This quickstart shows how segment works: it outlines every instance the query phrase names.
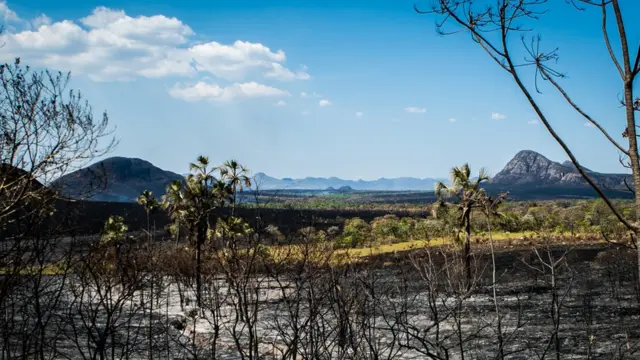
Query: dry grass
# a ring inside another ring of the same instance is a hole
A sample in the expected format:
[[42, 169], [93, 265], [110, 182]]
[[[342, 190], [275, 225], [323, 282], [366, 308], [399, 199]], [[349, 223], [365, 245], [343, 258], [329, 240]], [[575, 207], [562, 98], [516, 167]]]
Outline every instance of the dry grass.
[[[380, 244], [359, 248], [337, 249], [331, 249], [330, 246], [324, 245], [324, 249], [328, 252], [332, 251], [332, 261], [359, 261], [368, 257], [393, 253], [399, 253], [413, 250], [428, 246], [435, 246], [448, 245], [453, 243], [452, 237], [438, 237], [427, 240], [414, 240], [388, 244]], [[540, 234], [533, 232], [497, 232], [492, 234], [493, 240], [502, 244], [500, 245], [508, 245], [517, 244], [525, 242], [534, 242], [536, 238], [540, 238]], [[289, 258], [301, 255], [301, 245], [279, 245], [267, 247], [269, 254], [275, 259], [281, 259], [283, 255]], [[471, 242], [483, 244], [489, 241], [489, 234], [474, 234]], [[603, 241], [600, 236], [594, 236], [594, 234], [574, 234], [576, 238], [590, 238], [590, 242], [594, 242], [593, 238], [598, 240], [594, 241], [599, 242]], [[569, 234], [554, 234], [554, 236], [564, 239]]]
[[45, 276], [58, 275], [71, 272], [67, 264], [52, 263], [54, 264], [47, 264], [40, 266], [18, 269], [0, 268], [0, 275], [9, 275], [32, 276], [36, 276], [41, 275]]
[[[318, 265], [323, 264], [329, 264], [337, 265], [346, 263], [363, 261], [370, 257], [388, 254], [397, 254], [422, 248], [426, 246], [436, 246], [449, 245], [453, 243], [452, 237], [438, 237], [427, 240], [415, 240], [384, 244], [377, 244], [360, 248], [347, 248], [337, 249], [333, 248], [333, 243], [327, 242], [321, 243], [261, 246], [261, 251], [276, 263], [295, 262], [303, 258]], [[507, 248], [522, 245], [530, 245], [536, 243], [542, 236], [537, 232], [497, 232], [492, 234], [493, 240], [497, 242], [499, 247]], [[48, 264], [41, 267], [36, 267], [20, 270], [15, 272], [6, 268], [0, 268], [0, 275], [14, 274], [19, 275], [53, 275], [73, 272], [64, 264]], [[592, 234], [582, 233], [573, 235], [567, 234], [553, 234], [553, 238], [560, 244], [568, 241], [580, 243], [594, 243], [605, 242], [599, 234]], [[472, 235], [472, 241], [476, 246], [488, 243], [489, 237], [485, 232]], [[221, 252], [216, 255], [209, 253], [210, 258], [225, 259], [225, 254]], [[239, 250], [239, 255], [247, 255], [256, 249], [248, 250]], [[176, 249], [171, 252], [172, 260], [175, 264]], [[179, 248], [188, 252], [188, 246], [181, 245]], [[190, 255], [186, 253], [188, 260]]]

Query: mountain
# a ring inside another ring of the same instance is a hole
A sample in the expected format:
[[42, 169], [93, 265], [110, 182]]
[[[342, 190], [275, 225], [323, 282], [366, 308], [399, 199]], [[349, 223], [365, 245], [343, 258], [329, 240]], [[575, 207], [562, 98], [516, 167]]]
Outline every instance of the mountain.
[[4, 205], [8, 204], [5, 200], [10, 202], [20, 199], [22, 200], [37, 199], [39, 203], [42, 199], [53, 199], [57, 195], [55, 191], [47, 187], [40, 182], [30, 173], [22, 169], [3, 162], [0, 166], [0, 192], [0, 201]]
[[262, 173], [255, 174], [254, 188], [262, 190], [324, 190], [330, 188], [337, 189], [341, 188], [345, 189], [379, 191], [433, 191], [435, 184], [439, 181], [446, 181], [446, 179], [430, 178], [421, 179], [408, 177], [392, 178], [382, 178], [375, 180], [347, 180], [334, 177], [327, 178], [317, 177], [308, 177], [300, 179], [285, 178], [281, 179], [274, 178]]
[[[100, 180], [106, 179], [106, 185], [100, 187], [103, 191], [94, 191], [94, 195], [87, 199], [94, 201], [123, 202], [135, 202], [136, 197], [144, 190], [151, 190], [156, 197], [162, 196], [168, 184], [175, 180], [185, 180], [183, 175], [163, 170], [144, 160], [134, 158], [112, 157], [62, 177], [52, 184], [55, 189], [68, 196], [75, 198], [85, 198], [88, 190], [102, 184]], [[593, 197], [595, 193], [582, 177], [570, 161], [555, 162], [534, 151], [524, 150], [517, 153], [485, 186], [490, 191], [510, 191], [514, 198], [532, 198]], [[382, 178], [375, 180], [347, 180], [334, 177], [308, 177], [299, 179], [289, 178], [280, 179], [258, 172], [254, 177], [253, 190], [312, 190], [340, 192], [355, 190], [384, 191], [433, 191], [435, 184], [439, 181], [449, 182], [445, 179], [401, 177], [395, 178]], [[607, 174], [585, 169], [589, 174], [603, 189], [615, 197], [629, 197], [625, 182], [632, 185], [631, 174]]]
[[[184, 180], [183, 176], [172, 172], [163, 170], [144, 160], [136, 158], [112, 157], [66, 175], [54, 181], [51, 185], [64, 195], [74, 198], [86, 198], [93, 201], [135, 202], [140, 193], [145, 190], [151, 191], [155, 197], [160, 198], [165, 192], [166, 186], [175, 180]], [[87, 197], [89, 193], [93, 195]]]
[[[23, 189], [23, 188], [28, 191], [38, 191], [42, 189], [44, 185], [42, 184], [36, 179], [28, 172], [20, 168], [16, 167], [11, 164], [1, 163], [0, 166], [0, 183], [5, 184], [15, 184], [18, 188]], [[12, 186], [7, 188], [13, 188]]]
[[[589, 188], [588, 184], [583, 178], [574, 165], [569, 160], [562, 163], [553, 161], [534, 151], [528, 150], [524, 150], [519, 152], [508, 162], [504, 168], [493, 177], [490, 183], [493, 186], [507, 188], [535, 188], [544, 187], [567, 188]], [[585, 168], [585, 171], [600, 185], [605, 189], [618, 190], [622, 190], [626, 189], [625, 180], [632, 185], [631, 174], [613, 174], [599, 173]]]

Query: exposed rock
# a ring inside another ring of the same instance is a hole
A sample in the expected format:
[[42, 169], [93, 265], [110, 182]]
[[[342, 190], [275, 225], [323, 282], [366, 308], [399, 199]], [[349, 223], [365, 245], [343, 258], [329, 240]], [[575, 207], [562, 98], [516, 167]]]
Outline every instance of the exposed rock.
[[[504, 168], [493, 177], [491, 183], [507, 186], [517, 186], [521, 185], [534, 186], [549, 186], [586, 187], [588, 184], [570, 161], [566, 161], [562, 163], [555, 162], [534, 151], [528, 150], [524, 150], [517, 153], [512, 160], [509, 161]], [[627, 174], [607, 174], [594, 172], [585, 168], [586, 172], [599, 184], [611, 189], [625, 189], [624, 180], [625, 178], [630, 185], [631, 176]]]

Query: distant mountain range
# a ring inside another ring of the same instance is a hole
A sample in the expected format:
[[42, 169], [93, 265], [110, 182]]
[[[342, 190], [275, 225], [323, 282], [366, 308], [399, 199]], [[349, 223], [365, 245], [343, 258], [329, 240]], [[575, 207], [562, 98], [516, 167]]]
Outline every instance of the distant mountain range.
[[[133, 202], [143, 190], [151, 190], [157, 198], [164, 194], [167, 185], [176, 179], [184, 179], [183, 175], [160, 169], [148, 162], [140, 159], [120, 157], [113, 157], [64, 176], [52, 183], [55, 187], [71, 197], [76, 197], [95, 182], [96, 176], [103, 173], [107, 174], [104, 190], [94, 195], [90, 200], [102, 201]], [[523, 194], [530, 192], [545, 192], [559, 196], [594, 196], [593, 192], [578, 172], [571, 162], [555, 162], [534, 151], [526, 150], [518, 152], [506, 165], [486, 186], [490, 189], [502, 191], [507, 190]], [[377, 180], [347, 180], [334, 177], [325, 178], [311, 177], [300, 179], [283, 178], [279, 179], [258, 172], [254, 177], [254, 182], [259, 190], [323, 190], [330, 189], [382, 191], [433, 191], [435, 184], [439, 181], [448, 181], [440, 178], [426, 178], [422, 179], [409, 177], [391, 178], [381, 178]], [[622, 190], [626, 189], [625, 181], [631, 185], [631, 176], [627, 174], [603, 174], [586, 169], [595, 181], [616, 195]]]
[[431, 178], [414, 178], [410, 177], [390, 178], [382, 178], [375, 180], [347, 180], [334, 177], [325, 178], [319, 177], [308, 177], [300, 179], [285, 178], [281, 179], [274, 178], [262, 173], [257, 173], [254, 177], [254, 181], [257, 188], [263, 190], [273, 190], [277, 189], [296, 190], [325, 190], [330, 188], [335, 189], [344, 188], [342, 189], [350, 188], [354, 190], [385, 191], [432, 191], [438, 181], [447, 181], [447, 179]]

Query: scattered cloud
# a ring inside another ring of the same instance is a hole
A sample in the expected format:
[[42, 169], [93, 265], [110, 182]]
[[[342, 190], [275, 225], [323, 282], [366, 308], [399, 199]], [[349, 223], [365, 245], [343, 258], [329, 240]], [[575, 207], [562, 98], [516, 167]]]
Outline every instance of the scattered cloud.
[[409, 113], [425, 113], [426, 111], [426, 109], [425, 108], [411, 107], [406, 107], [404, 110]]
[[584, 122], [584, 126], [589, 128], [594, 127], [596, 126], [592, 125], [594, 124], [590, 122], [586, 122], [585, 124]]
[[0, 16], [4, 22], [21, 22], [22, 20], [14, 11], [10, 9], [6, 3], [6, 1], [0, 1]]
[[527, 123], [531, 125], [536, 125], [540, 122], [536, 119], [531, 119], [533, 120], [529, 120]]
[[300, 95], [301, 98], [322, 98], [323, 96], [323, 95], [316, 92], [310, 93], [305, 92], [301, 92]]
[[[96, 7], [91, 14], [77, 21], [67, 20], [53, 22], [45, 15], [41, 15], [18, 31], [10, 29], [4, 35], [4, 46], [0, 56], [0, 61], [9, 61], [18, 56], [32, 65], [87, 75], [95, 81], [126, 81], [142, 77], [153, 78], [171, 76], [192, 77], [196, 75], [210, 75], [233, 82], [242, 82], [251, 77], [263, 77], [285, 81], [310, 79], [305, 65], [295, 72], [285, 67], [286, 56], [283, 50], [273, 50], [263, 44], [239, 40], [228, 44], [213, 41], [193, 44], [196, 33], [178, 18], [160, 15], [130, 17], [122, 10]], [[0, 15], [6, 21], [20, 21], [19, 16], [8, 7], [5, 2], [0, 2]]]
[[286, 81], [296, 80], [308, 80], [311, 76], [306, 72], [307, 68], [306, 66], [303, 66], [301, 71], [294, 72], [286, 68], [280, 63], [272, 63], [273, 68], [264, 74], [265, 78], [266, 77], [274, 78]]
[[448, 121], [452, 123], [454, 123], [458, 120], [455, 118], [449, 118]]
[[279, 100], [279, 101], [275, 103], [275, 106], [286, 106], [286, 102], [283, 100]]
[[355, 115], [357, 117], [362, 117], [364, 114], [361, 112], [356, 112]]
[[491, 119], [496, 120], [501, 120], [506, 119], [506, 115], [500, 113], [494, 112], [491, 115]]
[[305, 116], [310, 114], [310, 111], [304, 110], [306, 111], [302, 111], [301, 114], [301, 115]]
[[43, 14], [42, 14], [34, 18], [31, 22], [31, 24], [34, 29], [38, 29], [43, 25], [49, 25], [53, 22], [52, 21], [47, 15]]
[[332, 104], [329, 100], [325, 99], [323, 99], [319, 101], [319, 106], [322, 107], [330, 106]]
[[208, 101], [225, 102], [240, 98], [280, 97], [289, 95], [288, 92], [272, 87], [254, 82], [242, 83], [236, 83], [226, 87], [222, 87], [216, 84], [203, 82], [202, 81], [193, 85], [177, 84], [168, 92], [172, 97], [183, 100], [192, 102], [205, 100]]

